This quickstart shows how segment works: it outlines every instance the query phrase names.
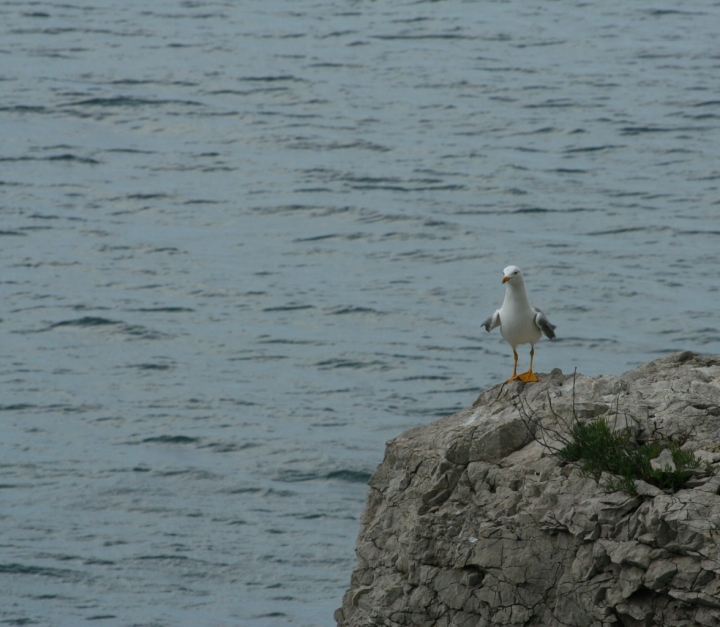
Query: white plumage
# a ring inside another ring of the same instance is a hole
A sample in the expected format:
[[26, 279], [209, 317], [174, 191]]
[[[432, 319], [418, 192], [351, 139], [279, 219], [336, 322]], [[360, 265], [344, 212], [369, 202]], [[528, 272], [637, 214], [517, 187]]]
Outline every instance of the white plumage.
[[[540, 339], [543, 333], [552, 340], [555, 336], [555, 325], [551, 324], [543, 312], [539, 309], [530, 305], [526, 290], [523, 276], [521, 270], [516, 266], [509, 266], [504, 269], [502, 283], [506, 284], [506, 292], [503, 304], [496, 312], [485, 320], [482, 325], [488, 332], [500, 325], [502, 337], [513, 347], [514, 361], [513, 375], [508, 381], [519, 379], [526, 382], [538, 381], [537, 377], [532, 370], [532, 363], [534, 355], [534, 346]], [[527, 343], [531, 344], [530, 361], [530, 369], [525, 373], [518, 375], [517, 370], [518, 356], [516, 350], [517, 346]]]

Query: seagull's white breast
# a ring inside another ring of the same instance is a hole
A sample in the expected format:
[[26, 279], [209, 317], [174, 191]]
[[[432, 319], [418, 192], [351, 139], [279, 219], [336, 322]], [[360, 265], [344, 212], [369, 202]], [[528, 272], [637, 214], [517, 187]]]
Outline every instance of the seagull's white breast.
[[501, 333], [504, 339], [514, 347], [525, 343], [535, 344], [541, 339], [541, 331], [535, 323], [536, 312], [530, 306], [523, 282], [515, 285], [509, 285], [500, 312]]

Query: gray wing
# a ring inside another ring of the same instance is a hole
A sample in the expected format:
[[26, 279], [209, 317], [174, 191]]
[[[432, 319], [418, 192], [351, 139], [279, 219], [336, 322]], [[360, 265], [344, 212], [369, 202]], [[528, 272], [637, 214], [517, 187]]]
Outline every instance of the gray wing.
[[501, 325], [500, 318], [500, 310], [498, 309], [481, 324], [488, 332], [497, 327]]
[[556, 325], [551, 324], [547, 317], [540, 309], [536, 307], [532, 307], [532, 308], [536, 314], [534, 320], [537, 327], [541, 330], [544, 335], [550, 339], [554, 339], [555, 337], [554, 329], [556, 328]]

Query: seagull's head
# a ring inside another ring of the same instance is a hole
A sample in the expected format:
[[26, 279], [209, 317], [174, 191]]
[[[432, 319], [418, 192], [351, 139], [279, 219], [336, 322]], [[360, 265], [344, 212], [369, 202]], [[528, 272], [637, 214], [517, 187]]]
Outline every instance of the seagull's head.
[[503, 276], [502, 283], [512, 282], [510, 284], [514, 284], [523, 282], [523, 276], [521, 271], [519, 267], [512, 265], [507, 267], [503, 271]]

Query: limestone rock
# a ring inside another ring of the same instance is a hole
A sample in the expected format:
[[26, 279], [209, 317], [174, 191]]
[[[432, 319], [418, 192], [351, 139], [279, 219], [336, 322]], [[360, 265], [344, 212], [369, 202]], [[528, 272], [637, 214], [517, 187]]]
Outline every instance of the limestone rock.
[[358, 562], [342, 605], [334, 615], [340, 627], [455, 627], [534, 626], [563, 627], [720, 625], [720, 475], [699, 478], [673, 495], [638, 481], [638, 497], [619, 492], [609, 493], [572, 464], [563, 465], [550, 451], [558, 442], [535, 440], [532, 426], [523, 421], [519, 406], [538, 417], [544, 433], [560, 433], [573, 411], [581, 422], [604, 416], [618, 427], [630, 426], [637, 434], [685, 435], [684, 449], [702, 451], [703, 460], [716, 465], [720, 457], [720, 357], [683, 352], [652, 361], [620, 376], [582, 377], [574, 378], [555, 370], [535, 384], [502, 384], [481, 394], [471, 409], [409, 431], [388, 442], [384, 460], [373, 475], [357, 543]]
[[656, 470], [665, 470], [674, 471], [676, 470], [676, 466], [673, 460], [672, 454], [669, 449], [664, 449], [656, 458], [651, 460], [650, 463], [651, 467]]

